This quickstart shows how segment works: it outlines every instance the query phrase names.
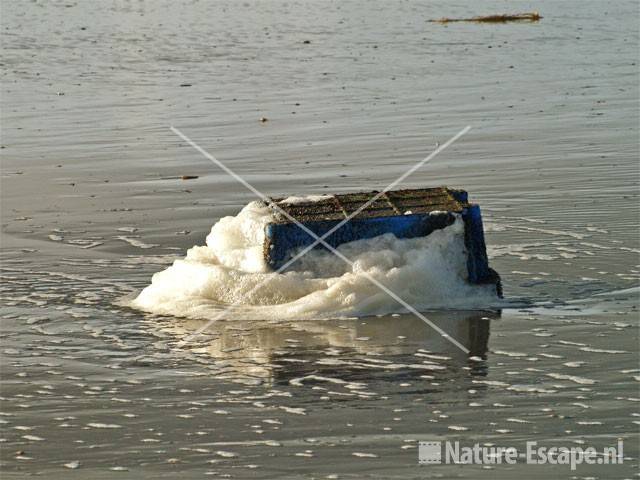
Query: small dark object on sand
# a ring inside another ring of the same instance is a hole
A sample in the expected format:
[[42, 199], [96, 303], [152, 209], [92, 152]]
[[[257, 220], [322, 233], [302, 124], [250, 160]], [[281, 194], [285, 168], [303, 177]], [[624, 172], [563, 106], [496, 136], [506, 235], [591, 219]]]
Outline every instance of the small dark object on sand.
[[196, 179], [200, 177], [196, 175], [184, 175], [180, 177], [183, 180], [187, 180]]
[[465, 22], [488, 23], [524, 22], [536, 22], [543, 18], [538, 12], [529, 12], [531, 13], [513, 14], [509, 15], [507, 14], [484, 16], [480, 16], [469, 18], [444, 18], [433, 20], [429, 20], [429, 22], [436, 23]]
[[262, 123], [264, 123], [268, 121], [269, 120], [265, 117], [261, 117], [259, 121]]

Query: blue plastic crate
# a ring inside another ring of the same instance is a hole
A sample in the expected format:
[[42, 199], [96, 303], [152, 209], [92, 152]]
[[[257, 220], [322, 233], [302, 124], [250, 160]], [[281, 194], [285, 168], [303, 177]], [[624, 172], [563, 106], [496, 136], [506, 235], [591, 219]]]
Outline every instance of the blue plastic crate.
[[[455, 214], [461, 215], [465, 225], [465, 243], [468, 253], [467, 265], [469, 282], [476, 284], [494, 283], [501, 296], [500, 279], [496, 272], [489, 267], [487, 255], [480, 206], [469, 203], [467, 192], [443, 187], [426, 189], [402, 190], [387, 192], [324, 240], [334, 248], [344, 243], [392, 233], [398, 238], [412, 238], [426, 236], [436, 230], [445, 228], [455, 222]], [[368, 192], [328, 196], [318, 201], [299, 201], [292, 203], [283, 202], [284, 199], [272, 199], [277, 205], [319, 237], [325, 234], [380, 192]], [[312, 244], [315, 239], [296, 224], [276, 211], [276, 220], [265, 227], [266, 239], [264, 248], [265, 260], [272, 269], [277, 270], [291, 258], [297, 250]], [[324, 249], [324, 245], [318, 244], [314, 248]]]

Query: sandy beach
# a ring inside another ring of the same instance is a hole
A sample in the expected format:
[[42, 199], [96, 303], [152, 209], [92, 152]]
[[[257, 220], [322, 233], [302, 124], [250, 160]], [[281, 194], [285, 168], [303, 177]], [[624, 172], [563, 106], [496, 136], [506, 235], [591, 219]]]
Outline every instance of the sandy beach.
[[[3, 478], [346, 478], [633, 478], [639, 466], [640, 387], [638, 312], [640, 265], [638, 21], [638, 5], [632, 1], [502, 2], [228, 1], [2, 2], [1, 189], [1, 339], [0, 467]], [[402, 313], [324, 320], [226, 317], [186, 344], [182, 341], [207, 321], [148, 313], [126, 306], [163, 270], [204, 241], [218, 219], [236, 214], [256, 196], [173, 133], [175, 126], [268, 196], [342, 193], [383, 188], [469, 124], [472, 130], [403, 182], [405, 188], [448, 186], [465, 189], [482, 208], [490, 263], [502, 276], [505, 297], [502, 309], [428, 311], [425, 315], [471, 350], [465, 355], [414, 315]], [[419, 465], [417, 442], [427, 440], [521, 446], [531, 440], [547, 445], [608, 447], [624, 440], [623, 465], [581, 465], [573, 472], [565, 465]], [[533, 23], [433, 23], [428, 20], [504, 13], [538, 10], [543, 18]]]

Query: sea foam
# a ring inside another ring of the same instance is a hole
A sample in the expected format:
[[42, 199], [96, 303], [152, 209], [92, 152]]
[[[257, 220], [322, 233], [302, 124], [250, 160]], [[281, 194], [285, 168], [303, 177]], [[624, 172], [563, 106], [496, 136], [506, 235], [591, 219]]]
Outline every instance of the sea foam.
[[418, 310], [451, 308], [460, 309], [486, 308], [497, 303], [494, 285], [472, 285], [467, 282], [467, 254], [464, 243], [464, 226], [461, 217], [444, 229], [435, 231], [427, 237], [400, 240], [391, 234], [344, 244], [337, 249], [353, 263], [347, 263], [329, 251], [312, 249], [284, 272], [277, 273], [270, 270], [263, 257], [264, 230], [267, 223], [272, 220], [271, 210], [261, 202], [251, 202], [236, 216], [223, 217], [213, 226], [204, 246], [195, 246], [188, 250], [186, 257], [175, 261], [172, 266], [154, 275], [151, 283], [132, 302], [132, 306], [148, 312], [194, 318], [214, 318], [231, 305], [232, 309], [225, 313], [224, 318], [263, 319], [301, 319], [363, 316], [407, 311], [396, 300], [371, 282], [371, 276]]

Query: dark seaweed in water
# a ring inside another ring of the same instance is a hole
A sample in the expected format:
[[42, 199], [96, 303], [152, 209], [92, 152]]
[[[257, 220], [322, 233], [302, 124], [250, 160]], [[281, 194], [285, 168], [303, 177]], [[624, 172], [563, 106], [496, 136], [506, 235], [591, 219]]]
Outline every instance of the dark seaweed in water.
[[503, 14], [484, 16], [480, 16], [468, 18], [444, 18], [433, 20], [429, 20], [429, 22], [436, 23], [468, 22], [481, 23], [496, 23], [519, 22], [536, 22], [543, 18], [538, 12], [530, 12], [532, 13], [512, 14]]

